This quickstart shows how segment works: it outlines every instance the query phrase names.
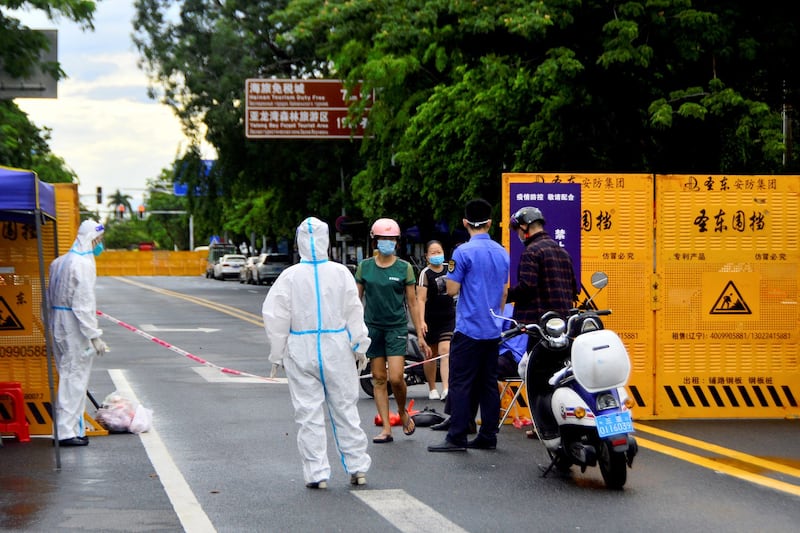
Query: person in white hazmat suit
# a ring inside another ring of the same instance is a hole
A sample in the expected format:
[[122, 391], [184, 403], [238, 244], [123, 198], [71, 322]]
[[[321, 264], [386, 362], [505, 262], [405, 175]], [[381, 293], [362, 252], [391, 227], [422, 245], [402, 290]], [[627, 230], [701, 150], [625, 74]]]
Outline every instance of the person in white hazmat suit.
[[53, 261], [50, 266], [47, 299], [50, 311], [49, 318], [56, 364], [59, 376], [56, 407], [57, 431], [60, 446], [86, 446], [89, 438], [85, 435], [84, 417], [86, 394], [94, 356], [104, 354], [108, 348], [101, 337], [103, 331], [98, 327], [95, 292], [96, 272], [95, 257], [103, 251], [104, 226], [93, 220], [86, 220], [79, 227], [77, 236], [70, 250]]
[[359, 393], [359, 373], [366, 365], [366, 352], [371, 342], [363, 316], [363, 309], [353, 275], [344, 265], [328, 259], [329, 231], [327, 223], [310, 216], [297, 227], [296, 238], [301, 261], [283, 271], [271, 287], [264, 301], [262, 311], [265, 329], [270, 346], [270, 362], [284, 365], [298, 430], [297, 443], [302, 460], [304, 480], [308, 488], [326, 488], [331, 472], [327, 451], [325, 411], [329, 414], [335, 443], [341, 462], [353, 485], [364, 485], [371, 460], [367, 452], [367, 436], [361, 427], [357, 404]]

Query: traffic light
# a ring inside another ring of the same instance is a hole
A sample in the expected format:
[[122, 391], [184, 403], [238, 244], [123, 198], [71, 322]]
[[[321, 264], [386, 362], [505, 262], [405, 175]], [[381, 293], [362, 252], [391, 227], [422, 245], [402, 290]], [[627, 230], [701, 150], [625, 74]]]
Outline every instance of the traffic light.
[[144, 205], [139, 205], [138, 210], [139, 219], [142, 220], [144, 219], [145, 208]]
[[102, 204], [102, 187], [98, 186], [96, 189], [96, 203], [98, 204]]

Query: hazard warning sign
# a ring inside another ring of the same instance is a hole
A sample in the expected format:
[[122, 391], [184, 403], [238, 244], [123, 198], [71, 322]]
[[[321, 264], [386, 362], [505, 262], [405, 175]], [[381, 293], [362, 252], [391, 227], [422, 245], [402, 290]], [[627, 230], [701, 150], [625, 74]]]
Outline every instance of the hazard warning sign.
[[751, 310], [740, 293], [733, 281], [729, 281], [712, 308], [710, 314], [724, 314], [747, 315], [752, 314]]
[[740, 320], [758, 319], [760, 305], [759, 292], [760, 274], [750, 272], [716, 272], [716, 273], [703, 273], [702, 308], [708, 319], [726, 319], [734, 317]]
[[29, 283], [22, 285], [0, 285], [0, 336], [16, 336], [27, 335], [31, 333], [32, 323], [33, 318], [32, 311], [31, 287]]

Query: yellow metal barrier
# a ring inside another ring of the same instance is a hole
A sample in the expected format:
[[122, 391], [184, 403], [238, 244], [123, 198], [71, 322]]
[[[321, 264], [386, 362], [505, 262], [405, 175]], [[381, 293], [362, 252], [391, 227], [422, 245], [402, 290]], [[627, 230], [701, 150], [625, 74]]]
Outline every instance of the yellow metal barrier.
[[108, 250], [96, 258], [97, 276], [185, 276], [204, 275], [206, 270], [207, 252], [199, 251], [124, 251]]
[[667, 175], [656, 179], [658, 291], [659, 300], [653, 368], [656, 382], [656, 414], [669, 418], [714, 418], [797, 417], [800, 413], [800, 378], [798, 304], [800, 241], [798, 234], [800, 176], [703, 176]]
[[[608, 272], [611, 286], [599, 295], [597, 306], [614, 310], [604, 323], [620, 335], [631, 357], [632, 371], [628, 387], [636, 404], [635, 416], [640, 419], [713, 418], [794, 418], [800, 416], [800, 316], [798, 312], [800, 277], [800, 238], [796, 230], [800, 212], [800, 176], [710, 176], [626, 174], [541, 174], [503, 174], [503, 223], [510, 214], [509, 187], [511, 183], [580, 183], [582, 204], [581, 277], [585, 286], [593, 270]], [[503, 243], [509, 247], [508, 229], [503, 227]]]

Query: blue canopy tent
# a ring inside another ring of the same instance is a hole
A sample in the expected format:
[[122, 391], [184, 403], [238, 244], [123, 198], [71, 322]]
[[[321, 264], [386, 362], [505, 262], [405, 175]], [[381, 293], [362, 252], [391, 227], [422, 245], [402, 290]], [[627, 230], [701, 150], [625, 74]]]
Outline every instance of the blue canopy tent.
[[[55, 400], [53, 368], [53, 351], [49, 330], [46, 295], [46, 286], [43, 227], [48, 223], [53, 223], [53, 252], [58, 249], [55, 227], [56, 216], [55, 199], [55, 188], [51, 185], [40, 181], [33, 171], [0, 166], [0, 222], [8, 222], [28, 224], [35, 228], [38, 264], [39, 286], [41, 294], [41, 317], [46, 350], [47, 377], [51, 402]], [[53, 435], [55, 444], [56, 467], [60, 469], [60, 455], [59, 451], [55, 407], [51, 413]], [[16, 273], [16, 266], [11, 264], [12, 271]]]

